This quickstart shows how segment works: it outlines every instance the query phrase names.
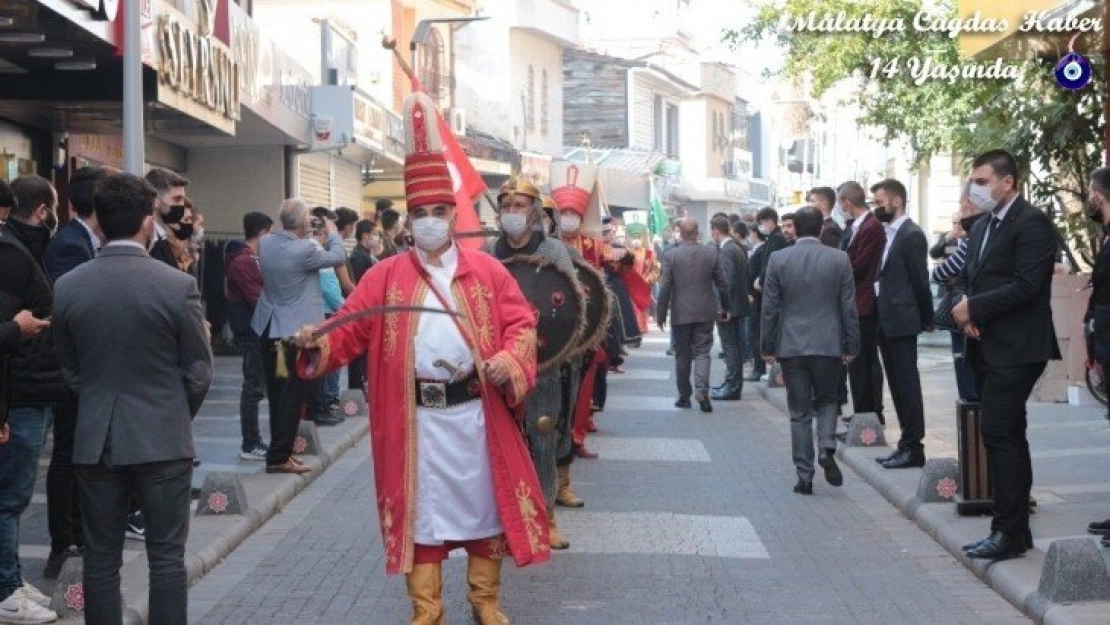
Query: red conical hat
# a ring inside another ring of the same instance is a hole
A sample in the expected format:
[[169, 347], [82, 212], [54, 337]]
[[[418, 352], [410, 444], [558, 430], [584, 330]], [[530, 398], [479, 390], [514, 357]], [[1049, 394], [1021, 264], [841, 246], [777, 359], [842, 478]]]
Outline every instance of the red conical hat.
[[441, 137], [435, 114], [435, 104], [424, 92], [414, 92], [404, 100], [403, 110], [406, 150], [406, 155], [403, 173], [407, 205], [408, 209], [435, 204], [456, 204], [452, 180], [444, 155]]
[[572, 210], [581, 216], [586, 213], [598, 174], [598, 167], [592, 164], [569, 161], [552, 162], [551, 169], [551, 196], [559, 210]]

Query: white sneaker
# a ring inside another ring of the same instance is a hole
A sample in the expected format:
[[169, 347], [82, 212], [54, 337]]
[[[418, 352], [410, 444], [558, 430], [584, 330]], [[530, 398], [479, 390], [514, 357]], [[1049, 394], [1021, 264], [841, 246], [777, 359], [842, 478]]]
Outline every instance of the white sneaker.
[[21, 592], [30, 600], [44, 607], [49, 607], [50, 605], [51, 599], [35, 587], [28, 582], [24, 581], [22, 586], [15, 592]]
[[53, 611], [48, 609], [29, 599], [25, 593], [18, 590], [0, 604], [0, 623], [11, 624], [34, 624], [49, 623], [57, 620], [57, 614]]

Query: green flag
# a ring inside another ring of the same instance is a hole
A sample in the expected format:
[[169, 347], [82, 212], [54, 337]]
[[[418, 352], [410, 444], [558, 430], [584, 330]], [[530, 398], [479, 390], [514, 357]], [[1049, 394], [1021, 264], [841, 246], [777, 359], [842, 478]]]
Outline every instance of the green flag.
[[649, 181], [649, 201], [651, 209], [649, 224], [652, 234], [660, 234], [667, 228], [668, 222], [668, 217], [661, 201], [658, 195], [653, 181]]

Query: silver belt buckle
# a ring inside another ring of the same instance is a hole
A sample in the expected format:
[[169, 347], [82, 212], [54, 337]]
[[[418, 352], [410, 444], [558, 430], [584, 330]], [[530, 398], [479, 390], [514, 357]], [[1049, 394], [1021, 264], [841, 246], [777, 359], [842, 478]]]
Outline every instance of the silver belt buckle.
[[447, 408], [446, 386], [446, 382], [426, 382], [420, 381], [419, 386], [421, 399], [421, 403], [424, 407], [435, 408]]

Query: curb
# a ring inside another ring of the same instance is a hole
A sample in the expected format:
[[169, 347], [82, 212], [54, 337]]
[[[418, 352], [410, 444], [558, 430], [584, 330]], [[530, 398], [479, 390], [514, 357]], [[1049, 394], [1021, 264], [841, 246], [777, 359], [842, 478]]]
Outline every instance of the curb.
[[[360, 415], [347, 420], [358, 422], [337, 432], [341, 427], [320, 430], [324, 451], [319, 457], [305, 456], [305, 461], [313, 468], [308, 474], [300, 475], [258, 473], [242, 476], [249, 506], [244, 514], [231, 516], [191, 516], [190, 521], [190, 538], [186, 546], [185, 560], [188, 584], [192, 585], [217, 565], [253, 533], [282, 510], [287, 504], [365, 436], [368, 430], [369, 420], [367, 416]], [[148, 599], [149, 577], [146, 557], [137, 557], [123, 566], [120, 571], [124, 608], [123, 625], [146, 625], [149, 612]]]
[[[1105, 624], [1110, 613], [1110, 602], [1088, 602], [1061, 604], [1048, 601], [1037, 591], [1048, 545], [1039, 543], [1023, 557], [1001, 562], [988, 562], [972, 560], [963, 553], [962, 545], [982, 537], [986, 529], [985, 517], [960, 517], [951, 503], [923, 503], [916, 495], [921, 469], [890, 471], [881, 469], [873, 460], [889, 448], [840, 448], [836, 453], [848, 467], [915, 523], [958, 561], [1019, 610], [1036, 622], [1048, 625], [1084, 625]], [[788, 414], [784, 388], [773, 389], [762, 383], [757, 383], [760, 396], [784, 414]]]

